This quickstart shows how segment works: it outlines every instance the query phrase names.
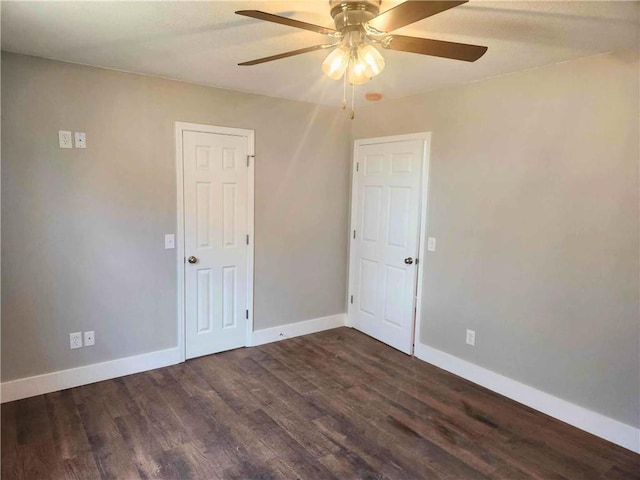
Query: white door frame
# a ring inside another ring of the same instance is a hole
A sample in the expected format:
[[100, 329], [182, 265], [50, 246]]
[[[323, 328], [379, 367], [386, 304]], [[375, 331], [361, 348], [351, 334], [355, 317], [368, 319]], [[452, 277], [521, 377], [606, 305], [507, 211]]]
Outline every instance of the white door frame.
[[356, 285], [353, 286], [356, 257], [355, 253], [356, 243], [353, 238], [353, 233], [357, 220], [357, 161], [360, 147], [371, 144], [388, 143], [403, 141], [422, 140], [424, 148], [420, 187], [420, 218], [418, 248], [419, 253], [418, 260], [416, 295], [416, 311], [414, 319], [412, 356], [415, 349], [415, 342], [420, 340], [423, 280], [426, 260], [426, 245], [428, 194], [429, 171], [431, 138], [431, 132], [422, 132], [418, 133], [355, 140], [352, 164], [351, 205], [349, 236], [349, 261], [347, 291], [347, 311], [346, 326], [353, 327], [353, 305], [350, 300]]
[[247, 329], [245, 337], [245, 346], [251, 345], [254, 320], [253, 298], [254, 278], [254, 169], [255, 159], [254, 130], [243, 129], [182, 122], [175, 122], [176, 160], [177, 216], [176, 245], [177, 277], [177, 332], [178, 344], [182, 363], [186, 357], [185, 326], [186, 317], [185, 310], [185, 257], [184, 204], [184, 170], [183, 147], [183, 132], [188, 131], [245, 137], [247, 142], [248, 162], [247, 206], [247, 230], [249, 237], [249, 243], [247, 251], [247, 304], [248, 312]]

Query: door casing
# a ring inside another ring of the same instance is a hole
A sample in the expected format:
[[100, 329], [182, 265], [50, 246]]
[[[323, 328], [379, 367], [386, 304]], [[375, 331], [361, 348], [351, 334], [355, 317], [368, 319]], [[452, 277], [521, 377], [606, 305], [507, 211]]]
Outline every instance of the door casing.
[[186, 357], [185, 326], [186, 319], [185, 304], [185, 240], [184, 217], [184, 169], [183, 146], [183, 131], [189, 131], [246, 137], [248, 157], [247, 210], [247, 230], [249, 237], [249, 243], [247, 251], [247, 303], [248, 315], [245, 339], [245, 346], [251, 345], [254, 321], [253, 297], [254, 285], [254, 198], [255, 134], [253, 130], [208, 125], [175, 121], [176, 165], [177, 218], [176, 239], [177, 287], [177, 337], [182, 363]]
[[428, 187], [431, 137], [431, 132], [422, 132], [417, 133], [355, 140], [352, 162], [352, 172], [349, 239], [349, 257], [346, 305], [347, 317], [345, 326], [354, 327], [353, 312], [354, 306], [350, 300], [355, 288], [353, 284], [356, 258], [356, 243], [353, 238], [353, 231], [357, 223], [357, 200], [358, 196], [357, 171], [357, 163], [359, 155], [359, 148], [365, 145], [415, 140], [422, 140], [424, 146], [420, 188], [420, 214], [418, 258], [416, 293], [416, 310], [414, 318], [412, 355], [415, 351], [415, 343], [420, 339], [423, 281], [425, 266], [427, 262], [426, 251], [426, 238], [428, 215]]

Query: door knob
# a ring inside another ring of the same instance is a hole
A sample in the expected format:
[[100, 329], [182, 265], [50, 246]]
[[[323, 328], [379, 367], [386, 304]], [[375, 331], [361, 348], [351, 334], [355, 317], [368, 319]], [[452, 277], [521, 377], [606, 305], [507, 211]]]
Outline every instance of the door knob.
[[412, 257], [408, 257], [404, 259], [404, 263], [408, 265], [414, 264], [413, 263], [413, 259]]
[[198, 260], [197, 257], [193, 256], [189, 256], [187, 260], [190, 264], [194, 264], [197, 263]]

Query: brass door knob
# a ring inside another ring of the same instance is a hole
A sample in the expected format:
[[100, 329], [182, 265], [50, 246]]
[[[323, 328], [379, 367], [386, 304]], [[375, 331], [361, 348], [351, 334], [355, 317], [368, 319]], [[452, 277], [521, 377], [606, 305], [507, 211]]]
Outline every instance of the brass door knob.
[[187, 260], [190, 264], [194, 264], [197, 263], [198, 260], [197, 257], [193, 256], [189, 256]]

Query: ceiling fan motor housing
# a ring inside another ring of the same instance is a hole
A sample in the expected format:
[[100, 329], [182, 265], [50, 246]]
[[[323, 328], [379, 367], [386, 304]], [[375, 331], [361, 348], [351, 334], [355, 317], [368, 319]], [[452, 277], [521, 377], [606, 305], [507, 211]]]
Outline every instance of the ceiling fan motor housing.
[[379, 14], [380, 0], [359, 0], [355, 1], [347, 0], [330, 0], [331, 15], [335, 22], [336, 30], [341, 31], [346, 27], [357, 26], [361, 26]]

